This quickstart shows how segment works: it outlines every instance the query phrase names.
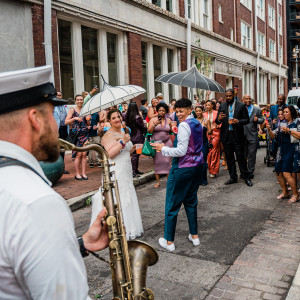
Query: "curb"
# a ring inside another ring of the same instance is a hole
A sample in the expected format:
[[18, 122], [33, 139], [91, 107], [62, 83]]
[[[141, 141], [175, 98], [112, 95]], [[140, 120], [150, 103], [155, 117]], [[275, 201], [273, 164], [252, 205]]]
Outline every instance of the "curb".
[[289, 290], [288, 294], [286, 298], [286, 300], [299, 300], [300, 290], [300, 263], [297, 270], [297, 271], [292, 284]]
[[[66, 200], [66, 201], [72, 212], [77, 210], [85, 206], [86, 206], [86, 200], [90, 197], [94, 195], [98, 190], [99, 189], [92, 191], [70, 199]], [[142, 175], [142, 176], [133, 179], [133, 183], [135, 187], [145, 184], [151, 181], [155, 180], [155, 176], [154, 171], [151, 171], [147, 173]]]

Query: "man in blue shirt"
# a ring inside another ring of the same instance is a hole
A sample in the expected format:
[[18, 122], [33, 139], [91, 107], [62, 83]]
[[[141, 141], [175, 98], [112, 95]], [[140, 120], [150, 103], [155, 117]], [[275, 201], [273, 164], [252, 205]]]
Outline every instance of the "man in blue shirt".
[[[68, 112], [68, 107], [65, 105], [59, 105], [61, 106], [56, 106], [54, 109], [53, 114], [57, 124], [59, 132], [59, 138], [66, 140], [67, 137], [69, 133], [69, 126], [65, 124], [65, 120]], [[60, 154], [64, 161], [65, 152], [65, 149], [61, 147]], [[58, 91], [57, 92], [57, 98], [62, 99], [62, 92]], [[65, 170], [64, 169], [64, 174], [70, 174], [70, 172]]]
[[284, 95], [283, 94], [279, 94], [281, 95], [278, 95], [277, 105], [271, 107], [270, 116], [271, 119], [276, 123], [277, 123], [278, 110], [281, 109], [283, 110], [286, 106], [286, 99]]

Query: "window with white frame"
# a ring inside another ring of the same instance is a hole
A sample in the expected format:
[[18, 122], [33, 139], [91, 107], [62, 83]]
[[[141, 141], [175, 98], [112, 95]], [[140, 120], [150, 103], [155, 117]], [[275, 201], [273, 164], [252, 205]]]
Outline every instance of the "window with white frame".
[[282, 36], [282, 17], [280, 14], [278, 17], [278, 30], [280, 35]]
[[271, 76], [270, 81], [270, 103], [276, 103], [277, 95], [277, 77], [273, 76]]
[[173, 0], [166, 0], [166, 10], [170, 12], [173, 12]]
[[156, 5], [160, 7], [161, 7], [161, 0], [152, 0], [152, 4]]
[[261, 73], [259, 75], [259, 99], [258, 104], [266, 104], [267, 102], [267, 76], [265, 74]]
[[280, 82], [279, 93], [281, 93], [279, 94], [284, 93], [284, 79], [281, 79]]
[[266, 56], [264, 55], [266, 55], [265, 52], [265, 36], [262, 34], [258, 32], [257, 38], [258, 42], [258, 50], [259, 54]]
[[268, 18], [269, 26], [274, 29], [275, 29], [275, 9], [270, 5], [268, 5]]
[[274, 59], [272, 60], [276, 60], [276, 55], [275, 42], [273, 40], [269, 39], [269, 58]]
[[209, 0], [203, 0], [203, 27], [207, 29], [209, 29], [210, 25], [209, 27]]
[[250, 10], [252, 10], [252, 1], [250, 0], [240, 0], [240, 3], [244, 5], [244, 6]]
[[241, 22], [241, 44], [246, 47], [250, 49], [252, 49], [251, 32], [251, 27], [247, 24], [243, 22]]
[[256, 10], [257, 8], [257, 15], [260, 19], [264, 20], [265, 18], [265, 0], [256, 0], [257, 5]]
[[222, 7], [220, 4], [218, 7], [218, 12], [219, 22], [223, 23], [222, 16]]
[[251, 95], [252, 93], [252, 71], [250, 70], [244, 70], [243, 73], [243, 93], [244, 95], [247, 94]]
[[279, 61], [282, 65], [283, 61], [283, 54], [282, 50], [283, 52], [282, 46], [279, 46], [278, 51]]
[[188, 15], [188, 18], [192, 19], [192, 0], [187, 0]]

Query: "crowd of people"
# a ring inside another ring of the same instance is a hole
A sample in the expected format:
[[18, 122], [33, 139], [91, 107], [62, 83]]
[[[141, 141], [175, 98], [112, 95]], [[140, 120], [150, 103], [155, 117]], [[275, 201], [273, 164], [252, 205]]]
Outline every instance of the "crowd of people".
[[[105, 221], [106, 209], [102, 207], [100, 190], [93, 198], [93, 211], [90, 229], [76, 240], [72, 217], [64, 199], [52, 189], [38, 162], [42, 160], [55, 162], [59, 156], [58, 135], [81, 147], [95, 141], [101, 143], [115, 164], [112, 168], [118, 181], [123, 218], [127, 240], [133, 239], [141, 235], [144, 231], [133, 179], [140, 174], [138, 167], [141, 146], [145, 135], [150, 135], [150, 145], [155, 151], [154, 160], [156, 179], [155, 187], [160, 186], [160, 174], [168, 175], [166, 193], [164, 235], [158, 241], [159, 245], [168, 251], [174, 251], [177, 216], [181, 206], [184, 205], [188, 223], [187, 239], [195, 246], [199, 245], [197, 214], [197, 193], [200, 185], [207, 185], [207, 171], [212, 181], [219, 174], [221, 156], [226, 159], [229, 175], [226, 185], [236, 183], [238, 179], [236, 161], [239, 167], [240, 176], [249, 187], [254, 176], [259, 133], [266, 131], [274, 159], [276, 177], [282, 190], [277, 200], [288, 198], [291, 203], [299, 200], [297, 181], [300, 165], [300, 120], [295, 106], [286, 105], [284, 95], [279, 95], [278, 104], [263, 111], [255, 105], [250, 95], [244, 95], [242, 101], [237, 100], [237, 90], [227, 89], [224, 99], [209, 99], [210, 94], [200, 103], [196, 94], [195, 105], [188, 99], [172, 100], [170, 105], [165, 104], [161, 93], [152, 99], [150, 108], [144, 99], [139, 109], [136, 102], [121, 105], [86, 117], [80, 115], [82, 107], [96, 90], [75, 96], [75, 106], [68, 110], [60, 92], [56, 92], [51, 82], [51, 67], [46, 66], [32, 69], [0, 74], [0, 81], [2, 85], [0, 107], [0, 171], [4, 189], [0, 190], [1, 209], [0, 214], [0, 239], [2, 243], [0, 249], [0, 298], [12, 297], [16, 299], [30, 298], [47, 299], [55, 293], [56, 298], [85, 299], [89, 293], [84, 263], [80, 256], [86, 256], [90, 252], [100, 251], [109, 245], [109, 237]], [[86, 166], [93, 167], [100, 162], [95, 154], [77, 151], [72, 154], [76, 171], [75, 180], [87, 180]]]
[[[290, 107], [293, 123], [286, 125], [287, 120], [284, 111], [285, 106], [285, 95], [279, 95], [277, 105], [268, 105], [261, 110], [250, 95], [244, 95], [241, 101], [237, 101], [237, 89], [227, 91], [225, 100], [223, 97], [210, 99], [211, 92], [207, 92], [206, 99], [200, 102], [198, 96], [194, 94], [194, 104], [192, 108], [192, 114], [201, 124], [203, 128], [203, 144], [202, 149], [204, 161], [204, 166], [199, 185], [208, 185], [207, 174], [212, 179], [219, 175], [221, 163], [229, 172], [230, 179], [224, 184], [232, 184], [237, 182], [238, 178], [236, 166], [237, 161], [240, 171], [240, 176], [248, 186], [253, 186], [251, 181], [254, 177], [257, 150], [259, 146], [259, 136], [268, 130], [277, 179], [283, 189], [279, 199], [288, 197], [288, 189], [292, 189], [292, 197], [289, 201], [297, 201], [299, 197], [296, 186], [296, 171], [298, 164], [297, 157], [298, 153], [297, 134], [293, 129], [298, 127], [297, 113]], [[79, 147], [95, 142], [99, 143], [111, 127], [111, 123], [107, 116], [111, 109], [117, 110], [122, 121], [122, 131], [129, 134], [132, 144], [137, 145], [141, 148], [145, 140], [145, 134], [149, 135], [151, 141], [162, 143], [169, 147], [176, 146], [176, 138], [179, 123], [175, 110], [176, 99], [171, 99], [170, 104], [166, 104], [162, 94], [158, 93], [149, 106], [147, 100], [141, 100], [139, 108], [136, 102], [124, 103], [86, 117], [79, 117], [82, 106], [98, 91], [95, 87], [90, 93], [84, 92], [80, 95], [75, 96], [75, 107], [67, 111], [66, 106], [56, 107], [54, 113], [58, 125], [60, 138], [66, 139], [69, 133], [74, 138], [70, 140]], [[99, 156], [93, 151], [72, 154], [76, 171], [75, 180], [87, 180], [86, 170], [87, 162], [89, 167], [100, 166]], [[156, 179], [155, 188], [159, 188], [161, 175], [169, 175], [171, 167], [171, 158], [163, 156], [161, 152], [156, 152], [153, 157], [154, 169]], [[141, 153], [133, 150], [131, 156], [132, 174], [133, 178], [138, 177], [143, 174], [139, 169], [139, 160]], [[294, 142], [288, 143], [287, 129], [291, 128], [291, 134], [294, 138]], [[287, 154], [293, 161], [293, 165], [285, 158]], [[58, 97], [62, 98], [62, 93], [58, 91]], [[286, 153], [286, 148], [290, 149], [291, 153]], [[63, 148], [61, 154], [64, 158]]]

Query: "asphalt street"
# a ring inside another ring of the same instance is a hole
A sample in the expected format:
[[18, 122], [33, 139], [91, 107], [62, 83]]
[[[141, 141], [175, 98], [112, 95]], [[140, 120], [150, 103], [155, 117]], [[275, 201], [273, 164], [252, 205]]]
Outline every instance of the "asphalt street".
[[[147, 286], [154, 291], [156, 299], [204, 299], [215, 285], [228, 269], [253, 237], [258, 234], [266, 221], [279, 203], [276, 199], [280, 189], [275, 179], [273, 168], [269, 168], [262, 162], [265, 154], [265, 148], [258, 150], [256, 172], [253, 181], [254, 187], [249, 187], [240, 179], [238, 183], [226, 187], [224, 183], [228, 178], [228, 172], [221, 167], [220, 175], [213, 179], [209, 179], [209, 185], [199, 188], [198, 197], [199, 201], [198, 208], [198, 220], [201, 245], [195, 248], [188, 240], [188, 226], [184, 208], [181, 209], [178, 218], [175, 241], [176, 250], [170, 254], [158, 246], [158, 238], [163, 236], [164, 218], [164, 209], [166, 178], [162, 179], [162, 183], [159, 189], [155, 189], [152, 182], [137, 188], [137, 193], [145, 232], [141, 240], [151, 244], [159, 253], [159, 262], [148, 269]], [[108, 265], [91, 256], [84, 259], [86, 264], [90, 289], [90, 296], [101, 295], [101, 299], [111, 299], [112, 295], [110, 270]], [[88, 228], [91, 214], [91, 207], [86, 207], [73, 213], [77, 235], [81, 235]], [[100, 254], [104, 257], [109, 258], [108, 251], [104, 250]]]

